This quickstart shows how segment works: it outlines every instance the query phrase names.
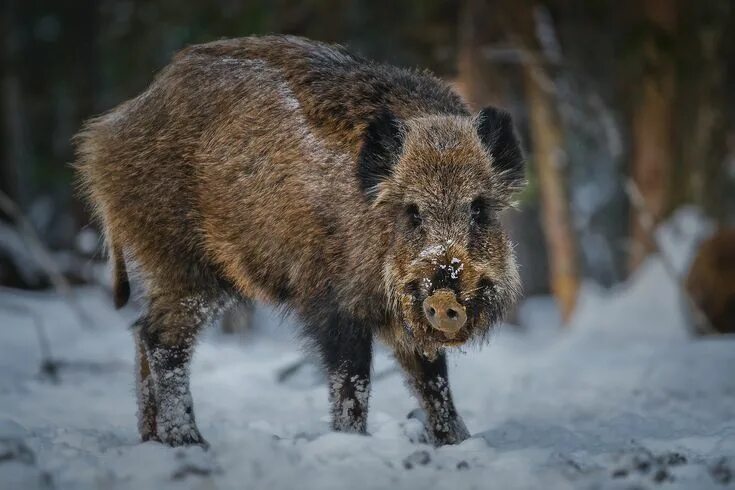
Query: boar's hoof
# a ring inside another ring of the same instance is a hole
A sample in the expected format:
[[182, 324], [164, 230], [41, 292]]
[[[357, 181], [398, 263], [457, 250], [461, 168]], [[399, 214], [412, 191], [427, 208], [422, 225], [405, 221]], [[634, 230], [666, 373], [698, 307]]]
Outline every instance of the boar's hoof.
[[434, 427], [427, 427], [427, 433], [428, 441], [435, 446], [452, 445], [459, 444], [470, 437], [470, 434], [461, 418], [457, 417], [454, 419], [444, 423], [435, 424]]
[[200, 446], [205, 450], [209, 449], [209, 444], [196, 429], [193, 430], [189, 429], [185, 430], [173, 429], [161, 434], [159, 431], [159, 441], [172, 447], [195, 446]]
[[418, 408], [413, 410], [408, 414], [407, 418], [412, 419], [416, 419], [422, 422], [426, 430], [426, 441], [434, 446], [453, 445], [458, 444], [471, 437], [462, 419], [457, 415], [447, 420], [430, 420], [426, 413], [423, 409]]

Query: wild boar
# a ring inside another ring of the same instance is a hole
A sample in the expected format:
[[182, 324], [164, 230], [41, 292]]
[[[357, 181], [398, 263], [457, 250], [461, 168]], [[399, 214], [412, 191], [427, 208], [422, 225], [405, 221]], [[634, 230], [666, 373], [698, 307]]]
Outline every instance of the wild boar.
[[89, 121], [76, 138], [79, 179], [105, 234], [113, 266], [116, 305], [121, 307], [129, 298], [128, 268], [136, 272], [145, 289], [145, 311], [134, 326], [137, 349], [137, 377], [140, 433], [143, 440], [157, 440], [173, 446], [205, 443], [196, 426], [189, 385], [189, 363], [198, 331], [235, 301], [258, 300], [285, 307], [301, 318], [304, 336], [322, 357], [328, 377], [333, 430], [366, 433], [373, 338], [390, 346], [426, 412], [428, 437], [436, 444], [458, 443], [469, 436], [449, 391], [445, 349], [482, 340], [518, 296], [519, 280], [511, 243], [497, 217], [524, 183], [524, 160], [508, 114], [492, 107], [473, 115], [448, 85], [430, 74], [371, 62], [343, 48], [290, 36], [267, 36], [218, 41], [181, 50], [144, 93]]

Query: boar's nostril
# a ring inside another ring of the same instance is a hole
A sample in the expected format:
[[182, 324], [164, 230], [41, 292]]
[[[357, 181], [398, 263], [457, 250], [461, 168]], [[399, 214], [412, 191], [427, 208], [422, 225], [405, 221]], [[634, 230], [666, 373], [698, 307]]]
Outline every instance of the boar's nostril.
[[424, 300], [423, 305], [426, 318], [432, 327], [442, 331], [452, 339], [466, 322], [467, 316], [465, 308], [457, 300], [454, 292], [449, 290], [439, 290]]

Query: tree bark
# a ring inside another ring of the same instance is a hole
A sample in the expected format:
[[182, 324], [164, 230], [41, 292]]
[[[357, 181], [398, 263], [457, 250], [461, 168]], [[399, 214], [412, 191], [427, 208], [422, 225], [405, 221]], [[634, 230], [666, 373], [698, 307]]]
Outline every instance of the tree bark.
[[729, 115], [727, 74], [728, 66], [723, 60], [730, 59], [735, 53], [730, 46], [733, 37], [729, 34], [735, 25], [726, 13], [735, 11], [732, 7], [703, 2], [682, 4], [677, 13], [681, 19], [678, 29], [680, 39], [678, 57], [680, 65], [677, 72], [685, 74], [676, 78], [676, 93], [687, 95], [676, 99], [677, 122], [676, 133], [687, 137], [676, 138], [676, 151], [681, 160], [676, 178], [672, 185], [674, 189], [672, 207], [691, 202], [702, 207], [707, 215], [724, 224], [727, 216], [727, 197], [732, 193], [722, 175], [727, 175], [727, 133], [731, 125], [728, 119]]
[[27, 205], [28, 193], [28, 151], [25, 114], [23, 103], [22, 84], [20, 76], [20, 34], [18, 30], [17, 0], [8, 0], [2, 7], [0, 21], [2, 37], [2, 66], [3, 72], [0, 81], [0, 106], [2, 110], [2, 141], [4, 149], [0, 158], [0, 189], [22, 206]]
[[[642, 45], [644, 63], [640, 86], [640, 101], [634, 105], [632, 120], [632, 150], [631, 175], [652, 214], [655, 223], [661, 222], [667, 212], [670, 195], [669, 183], [674, 171], [673, 102], [675, 86], [675, 69], [672, 53], [666, 51], [673, 37], [676, 23], [675, 3], [668, 0], [644, 0], [642, 9], [647, 32]], [[652, 250], [652, 245], [646, 233], [635, 216], [636, 210], [631, 208], [631, 245], [628, 268], [633, 271]]]
[[524, 69], [524, 82], [532, 140], [532, 159], [537, 176], [540, 192], [542, 225], [547, 243], [551, 290], [557, 301], [564, 323], [568, 322], [574, 309], [579, 288], [578, 252], [571, 220], [569, 201], [567, 194], [565, 172], [567, 155], [565, 149], [563, 132], [552, 94], [545, 90], [540, 81], [541, 74], [536, 71], [541, 69], [535, 64], [525, 64]]
[[574, 310], [580, 284], [577, 243], [572, 223], [570, 201], [568, 194], [566, 174], [568, 155], [566, 151], [562, 122], [558, 110], [552, 70], [546, 68], [538, 54], [540, 44], [536, 34], [537, 20], [534, 1], [526, 1], [516, 4], [516, 29], [520, 36], [516, 40], [522, 49], [528, 53], [526, 61], [522, 65], [524, 87], [531, 139], [531, 160], [536, 173], [540, 196], [541, 225], [544, 232], [548, 256], [550, 288], [557, 302], [564, 324], [568, 323]]
[[497, 26], [498, 20], [497, 12], [499, 11], [497, 3], [489, 0], [463, 0], [459, 11], [458, 69], [457, 88], [474, 111], [490, 105], [501, 107], [506, 105], [504, 84], [500, 75], [501, 69], [497, 64], [493, 65], [486, 58], [483, 51], [493, 43], [498, 41], [492, 37], [503, 31]]

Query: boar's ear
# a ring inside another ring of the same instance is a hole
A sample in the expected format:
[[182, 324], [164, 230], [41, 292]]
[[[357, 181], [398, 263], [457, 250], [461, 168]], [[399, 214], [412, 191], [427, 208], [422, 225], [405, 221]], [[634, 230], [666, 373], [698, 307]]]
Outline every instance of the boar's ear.
[[519, 190], [525, 185], [525, 169], [524, 158], [515, 132], [510, 114], [502, 110], [492, 107], [488, 107], [480, 111], [476, 119], [477, 131], [481, 141], [492, 158], [492, 164], [506, 184], [513, 190]]
[[358, 160], [358, 179], [360, 187], [369, 197], [374, 197], [378, 184], [388, 176], [399, 159], [403, 146], [404, 128], [403, 123], [387, 110], [383, 110], [370, 122], [365, 131]]

